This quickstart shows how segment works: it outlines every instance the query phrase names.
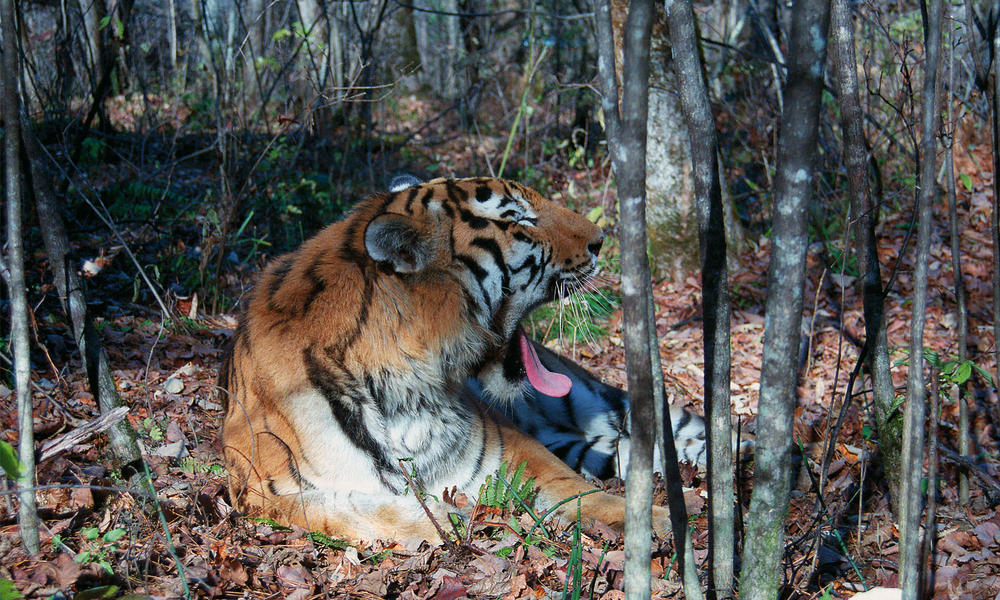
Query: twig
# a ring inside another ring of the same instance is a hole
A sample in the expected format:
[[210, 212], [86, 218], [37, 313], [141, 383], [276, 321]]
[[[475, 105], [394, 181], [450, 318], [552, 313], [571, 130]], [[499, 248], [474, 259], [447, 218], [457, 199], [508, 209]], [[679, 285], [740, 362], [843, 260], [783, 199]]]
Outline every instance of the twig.
[[938, 445], [938, 449], [942, 458], [966, 469], [977, 477], [984, 486], [984, 492], [991, 503], [1000, 503], [1000, 482], [984, 471], [982, 467], [969, 457], [960, 455], [946, 446]]
[[454, 543], [447, 535], [425, 502], [419, 489], [407, 470], [403, 460], [401, 458], [398, 462], [402, 473], [414, 494], [414, 496], [420, 504], [431, 523], [434, 527], [442, 540], [443, 544], [453, 551], [457, 550], [457, 546]]
[[95, 434], [106, 430], [126, 417], [129, 411], [127, 406], [119, 406], [95, 419], [84, 424], [58, 437], [47, 441], [40, 447], [38, 462], [51, 458], [71, 447], [82, 442]]

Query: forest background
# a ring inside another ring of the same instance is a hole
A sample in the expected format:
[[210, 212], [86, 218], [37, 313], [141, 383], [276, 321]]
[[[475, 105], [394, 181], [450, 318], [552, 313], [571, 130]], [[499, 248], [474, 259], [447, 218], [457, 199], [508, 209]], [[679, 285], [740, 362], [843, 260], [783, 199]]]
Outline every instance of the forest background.
[[[383, 544], [358, 549], [318, 534], [235, 516], [229, 504], [217, 433], [222, 410], [214, 385], [217, 363], [257, 271], [403, 172], [422, 177], [492, 175], [518, 180], [581, 212], [611, 232], [598, 292], [539, 310], [529, 321], [534, 335], [617, 386], [626, 383], [621, 309], [618, 195], [607, 138], [594, 6], [567, 0], [274, 1], [6, 1], [4, 14], [4, 128], [6, 173], [17, 162], [22, 174], [4, 182], [8, 226], [4, 289], [24, 291], [26, 328], [3, 329], [2, 440], [18, 447], [17, 373], [18, 335], [30, 345], [31, 429], [35, 501], [41, 520], [37, 555], [22, 543], [18, 513], [28, 504], [6, 478], [0, 502], [0, 597], [112, 597], [121, 593], [263, 597], [272, 595], [433, 598], [574, 596], [621, 598], [625, 552], [613, 531], [591, 537], [569, 528], [544, 541], [526, 539], [516, 524], [524, 515], [505, 503], [494, 507], [510, 529], [482, 527], [459, 551]], [[944, 2], [940, 61], [927, 60], [926, 6], [905, 2], [838, 2], [849, 18], [873, 211], [855, 205], [833, 37], [819, 96], [811, 202], [806, 204], [805, 305], [790, 368], [796, 375], [794, 480], [779, 572], [783, 597], [845, 596], [876, 585], [898, 586], [900, 553], [891, 430], [901, 443], [918, 266], [926, 267], [926, 320], [921, 342], [930, 404], [927, 439], [937, 443], [928, 466], [924, 585], [938, 597], [993, 598], [1000, 583], [1000, 497], [996, 391], [995, 160], [997, 7], [987, 2]], [[704, 76], [717, 134], [732, 311], [730, 400], [735, 423], [753, 432], [760, 394], [768, 278], [777, 203], [782, 125], [799, 119], [789, 101], [788, 73], [794, 62], [793, 8], [777, 1], [695, 3]], [[706, 384], [696, 180], [666, 17], [658, 6], [651, 46], [646, 190], [648, 244], [661, 361], [669, 400], [701, 413]], [[891, 398], [879, 405], [868, 360], [864, 281], [874, 257], [879, 267]], [[708, 553], [707, 476], [686, 468], [683, 474], [695, 563], [704, 566]], [[680, 584], [673, 547], [665, 542], [652, 553], [653, 594], [676, 595]], [[740, 556], [754, 468], [743, 462], [736, 471], [736, 554]], [[935, 111], [941, 125], [923, 125], [926, 75], [938, 61]], [[628, 5], [613, 1], [610, 12], [619, 66]], [[24, 240], [24, 283], [16, 283], [15, 238]], [[4, 327], [19, 311], [16, 292], [4, 296]], [[931, 218], [916, 219], [919, 191], [927, 190]], [[137, 464], [155, 491], [154, 503], [132, 476]], [[928, 228], [927, 256], [918, 255], [917, 221]], [[859, 225], [868, 217], [874, 234], [868, 257]], [[23, 191], [22, 217], [11, 214], [13, 189]], [[918, 185], [922, 165], [929, 165], [934, 185]]]

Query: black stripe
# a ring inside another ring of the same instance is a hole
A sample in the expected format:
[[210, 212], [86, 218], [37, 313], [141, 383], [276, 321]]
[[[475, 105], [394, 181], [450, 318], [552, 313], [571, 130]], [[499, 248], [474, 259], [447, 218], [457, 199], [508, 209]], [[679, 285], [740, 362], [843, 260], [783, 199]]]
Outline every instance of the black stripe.
[[603, 480], [609, 479], [615, 476], [615, 469], [617, 453], [606, 456], [603, 466], [594, 474], [596, 478]]
[[426, 192], [421, 199], [421, 204], [426, 211], [429, 207], [429, 203], [434, 197], [436, 193], [436, 189], [433, 187], [427, 187]]
[[573, 466], [574, 470], [580, 471], [583, 463], [585, 462], [586, 457], [590, 455], [591, 452], [593, 452], [593, 446], [598, 442], [600, 438], [595, 437], [594, 439], [588, 441], [585, 445], [585, 449], [581, 453], [578, 461], [576, 466]]
[[286, 255], [278, 260], [278, 265], [272, 273], [273, 277], [269, 283], [268, 288], [268, 301], [271, 302], [274, 296], [283, 284], [294, 263], [294, 255]]
[[566, 455], [564, 452], [566, 448], [571, 447], [579, 443], [580, 442], [571, 440], [569, 441], [561, 441], [549, 444], [546, 444], [546, 448], [553, 454], [560, 458], [563, 462]]
[[687, 410], [683, 410], [681, 419], [676, 423], [672, 423], [673, 434], [676, 435], [679, 431], [685, 427], [691, 422], [692, 416]]
[[472, 240], [472, 245], [480, 248], [486, 251], [490, 254], [501, 274], [501, 284], [502, 290], [509, 290], [510, 278], [509, 272], [504, 258], [499, 245], [494, 239], [490, 238], [477, 237]]
[[525, 260], [516, 272], [526, 267], [530, 268], [528, 280], [522, 290], [527, 289], [543, 270], [543, 266], [537, 262], [537, 258], [533, 255], [531, 255], [530, 260]]
[[488, 219], [475, 215], [466, 209], [460, 207], [459, 212], [460, 218], [468, 224], [471, 229], [484, 229], [488, 227], [490, 223]]
[[383, 449], [364, 422], [363, 405], [357, 398], [352, 398], [341, 393], [342, 388], [340, 384], [319, 362], [313, 355], [311, 347], [307, 347], [303, 353], [307, 377], [310, 382], [327, 401], [335, 418], [348, 439], [355, 447], [369, 455], [375, 465], [378, 476], [382, 484], [397, 494], [401, 492], [387, 481], [385, 474], [395, 472]]
[[318, 295], [325, 291], [326, 287], [326, 283], [319, 273], [319, 263], [323, 258], [322, 254], [315, 258], [315, 259], [305, 271], [305, 276], [311, 286], [306, 299], [302, 308], [302, 312], [303, 316], [308, 313], [312, 304]]
[[481, 427], [480, 444], [480, 448], [476, 459], [475, 468], [472, 473], [470, 481], [463, 487], [467, 487], [473, 483], [477, 479], [482, 467], [484, 461], [487, 443], [486, 428], [491, 422], [487, 419], [481, 404], [476, 403], [476, 407], [479, 415], [479, 420]]
[[413, 214], [412, 205], [420, 190], [419, 186], [416, 186], [409, 189], [407, 196], [407, 200], [404, 208], [407, 214]]
[[492, 311], [493, 299], [484, 286], [484, 280], [488, 277], [489, 273], [471, 257], [459, 254], [454, 258], [464, 264], [473, 275], [477, 282], [482, 293], [483, 297], [487, 304], [487, 308]]
[[629, 407], [627, 393], [620, 389], [609, 386], [605, 386], [605, 391], [600, 396], [607, 404], [611, 405], [612, 409], [620, 420], [628, 411]]

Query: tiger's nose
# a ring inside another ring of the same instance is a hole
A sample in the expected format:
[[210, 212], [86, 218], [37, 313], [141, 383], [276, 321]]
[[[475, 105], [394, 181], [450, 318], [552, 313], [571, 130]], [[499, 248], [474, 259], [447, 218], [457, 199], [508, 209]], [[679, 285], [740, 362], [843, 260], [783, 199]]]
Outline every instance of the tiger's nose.
[[599, 253], [604, 241], [604, 235], [602, 231], [598, 236], [596, 240], [588, 244], [587, 248], [592, 255], [596, 257]]

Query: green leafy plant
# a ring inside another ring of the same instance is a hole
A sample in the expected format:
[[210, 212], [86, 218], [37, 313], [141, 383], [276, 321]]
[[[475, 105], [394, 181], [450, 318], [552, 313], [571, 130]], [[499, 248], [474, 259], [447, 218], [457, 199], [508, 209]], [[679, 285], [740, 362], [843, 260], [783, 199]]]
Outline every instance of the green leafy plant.
[[277, 522], [270, 518], [264, 517], [255, 517], [250, 519], [254, 522], [267, 525], [271, 527], [276, 531], [291, 531], [291, 528], [281, 524]]
[[566, 583], [562, 596], [563, 600], [570, 598], [573, 600], [579, 600], [583, 591], [582, 576], [583, 562], [582, 557], [583, 551], [581, 526], [582, 520], [580, 499], [577, 497], [577, 517], [573, 533], [572, 543], [569, 556], [567, 560]]
[[100, 139], [91, 137], [86, 137], [81, 144], [81, 149], [80, 162], [86, 165], [91, 165], [99, 163], [101, 161], [106, 145], [104, 141]]
[[[950, 355], [943, 357], [937, 352], [929, 348], [923, 348], [924, 360], [937, 371], [939, 383], [942, 387], [963, 384], [969, 380], [974, 372], [980, 375], [986, 382], [995, 387], [995, 383], [991, 374], [970, 360], [960, 361], [956, 355]], [[909, 365], [908, 349], [902, 349], [908, 355], [895, 361], [893, 365]]]
[[13, 582], [4, 578], [0, 578], [0, 600], [17, 600], [24, 597], [15, 586]]
[[126, 530], [119, 528], [114, 528], [101, 535], [98, 527], [91, 527], [81, 530], [81, 535], [87, 542], [86, 549], [79, 552], [74, 559], [75, 562], [86, 564], [95, 564], [101, 567], [110, 575], [114, 574], [108, 557], [118, 549], [115, 542], [126, 534]]
[[503, 508], [509, 506], [514, 499], [519, 503], [529, 504], [535, 493], [534, 477], [522, 481], [526, 462], [522, 462], [516, 469], [508, 482], [507, 476], [508, 464], [502, 463], [495, 476], [487, 476], [486, 481], [480, 489], [480, 504], [493, 508]]
[[157, 422], [152, 417], [146, 417], [141, 423], [143, 429], [152, 440], [157, 441], [162, 441], [164, 438], [165, 430], [162, 424]]
[[344, 540], [334, 538], [324, 533], [317, 531], [309, 531], [305, 537], [317, 545], [332, 549], [342, 550], [347, 548], [350, 544]]
[[194, 474], [209, 474], [217, 476], [225, 476], [227, 472], [224, 466], [217, 464], [206, 464], [199, 461], [195, 458], [190, 456], [185, 456], [179, 460], [178, 465], [182, 471]]
[[24, 464], [20, 461], [16, 452], [12, 445], [5, 441], [0, 440], [0, 465], [9, 478], [16, 480], [24, 469]]

